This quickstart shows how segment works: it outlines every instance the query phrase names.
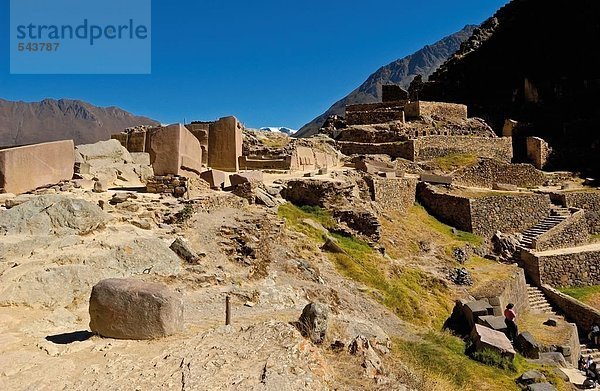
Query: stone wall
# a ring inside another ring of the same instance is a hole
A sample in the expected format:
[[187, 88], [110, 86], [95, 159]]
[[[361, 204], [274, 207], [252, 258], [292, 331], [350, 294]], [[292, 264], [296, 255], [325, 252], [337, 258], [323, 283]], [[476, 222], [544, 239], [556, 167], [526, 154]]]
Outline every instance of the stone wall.
[[241, 156], [239, 159], [239, 165], [240, 169], [245, 170], [290, 170], [291, 166], [292, 156], [285, 156], [278, 158], [265, 158], [257, 156]]
[[420, 182], [417, 187], [417, 199], [428, 211], [438, 219], [443, 222], [454, 227], [467, 232], [472, 232], [471, 211], [470, 199], [438, 191], [434, 186], [430, 186]]
[[399, 121], [404, 122], [404, 107], [405, 101], [401, 101], [399, 102], [393, 102], [351, 105], [346, 107], [346, 123], [349, 125], [361, 125], [385, 123], [395, 121]]
[[524, 188], [543, 186], [547, 180], [546, 175], [529, 164], [513, 164], [493, 159], [481, 159], [477, 164], [460, 169], [453, 174], [455, 183], [465, 186], [474, 187], [478, 187], [493, 188], [497, 183], [513, 185]]
[[521, 232], [534, 226], [550, 214], [550, 198], [546, 195], [533, 194], [529, 193], [517, 194], [494, 193], [477, 195], [464, 195], [456, 194], [422, 183], [417, 188], [417, 199], [430, 213], [443, 222], [464, 231], [471, 232], [486, 238], [491, 238], [498, 231], [509, 233]]
[[427, 136], [413, 140], [415, 153], [413, 158], [417, 161], [424, 161], [453, 154], [472, 154], [478, 157], [487, 158], [492, 158], [503, 162], [510, 163], [513, 157], [512, 142], [512, 138], [471, 137], [473, 136]]
[[600, 191], [584, 190], [586, 191], [579, 191], [556, 193], [551, 194], [552, 200], [567, 207], [581, 209], [585, 210], [585, 215], [588, 225], [588, 232], [593, 235], [600, 234]]
[[71, 180], [73, 176], [75, 160], [74, 145], [72, 140], [61, 141], [25, 146], [0, 150], [0, 193], [7, 193], [20, 194], [34, 190], [39, 187], [56, 184], [62, 181]]
[[590, 238], [587, 221], [583, 210], [578, 210], [564, 221], [545, 233], [539, 236], [533, 240], [533, 248], [537, 251], [544, 251], [579, 246], [588, 243]]
[[202, 151], [199, 141], [183, 125], [175, 124], [166, 127], [155, 129], [151, 132], [150, 139], [150, 156], [155, 175], [183, 175], [187, 172], [194, 172], [199, 173], [203, 171], [202, 166]]
[[146, 185], [146, 191], [149, 193], [168, 194], [172, 195], [176, 197], [180, 197], [184, 196], [188, 189], [188, 178], [176, 175], [165, 175], [163, 176], [154, 176], [153, 178], [149, 179]]
[[592, 247], [585, 247], [573, 248], [563, 251], [536, 252], [526, 251], [522, 251], [521, 258], [524, 267], [530, 276], [537, 285], [547, 284], [556, 287], [572, 287], [600, 285], [600, 268], [599, 264], [600, 254], [600, 246], [594, 246]]
[[466, 105], [450, 103], [437, 102], [415, 101], [407, 104], [405, 107], [406, 118], [410, 118], [429, 117], [436, 118], [449, 119], [466, 120], [468, 116], [467, 107]]
[[543, 169], [547, 164], [550, 153], [550, 148], [547, 142], [541, 138], [535, 137], [528, 137], [526, 140], [526, 148], [528, 160], [538, 169]]
[[374, 177], [366, 177], [365, 179], [370, 189], [371, 195], [371, 199], [376, 202], [382, 207], [387, 210], [393, 210], [402, 212], [406, 212], [414, 205], [416, 197], [416, 192], [417, 180], [413, 178], [391, 178], [387, 179]]
[[347, 142], [337, 142], [338, 147], [343, 154], [348, 156], [357, 154], [360, 155], [375, 155], [382, 154], [390, 156], [393, 159], [402, 158], [407, 160], [414, 161], [414, 142], [412, 141], [374, 144], [369, 143]]
[[504, 310], [509, 303], [513, 303], [518, 313], [528, 312], [530, 308], [529, 305], [527, 285], [525, 277], [525, 273], [523, 269], [515, 267], [514, 273], [506, 279], [502, 280], [497, 288], [497, 291], [490, 294], [480, 295], [474, 294], [474, 297], [478, 300], [486, 298], [493, 309], [493, 315], [498, 316], [502, 316]]
[[471, 199], [471, 218], [472, 232], [483, 237], [490, 238], [498, 231], [505, 233], [515, 233], [522, 232], [534, 226], [550, 215], [550, 208], [551, 204], [549, 196], [545, 195], [525, 193], [512, 195], [499, 193], [490, 196], [478, 197]]
[[560, 292], [549, 285], [542, 285], [541, 288], [545, 295], [551, 302], [553, 304], [561, 310], [568, 319], [576, 323], [583, 335], [587, 335], [593, 324], [600, 324], [600, 311], [573, 298]]
[[235, 117], [232, 116], [223, 118], [211, 125], [208, 137], [208, 166], [213, 169], [236, 173], [239, 169], [239, 157], [242, 156], [242, 126]]

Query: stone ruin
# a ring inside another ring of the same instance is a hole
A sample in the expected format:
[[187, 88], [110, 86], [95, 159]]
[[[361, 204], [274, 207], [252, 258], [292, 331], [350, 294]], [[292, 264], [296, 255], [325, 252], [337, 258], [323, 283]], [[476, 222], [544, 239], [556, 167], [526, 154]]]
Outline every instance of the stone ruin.
[[34, 190], [39, 187], [51, 185], [72, 179], [74, 167], [74, 145], [72, 140], [61, 141], [3, 149], [0, 150], [0, 193], [10, 193], [19, 194]]

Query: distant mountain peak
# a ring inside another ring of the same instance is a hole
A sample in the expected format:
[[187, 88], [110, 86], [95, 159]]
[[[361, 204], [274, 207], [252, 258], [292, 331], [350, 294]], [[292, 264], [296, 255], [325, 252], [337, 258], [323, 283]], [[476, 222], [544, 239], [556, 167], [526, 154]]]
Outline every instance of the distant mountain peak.
[[156, 126], [161, 124], [149, 118], [134, 115], [117, 107], [98, 107], [84, 101], [71, 99], [54, 99], [48, 98], [37, 102], [16, 102], [0, 99], [0, 146], [12, 146], [45, 142], [67, 139], [73, 139], [76, 144], [92, 143], [110, 138], [113, 133], [118, 133], [129, 126], [148, 125]]
[[373, 103], [381, 100], [381, 85], [388, 84], [396, 84], [406, 88], [417, 74], [422, 75], [425, 80], [441, 65], [459, 49], [462, 43], [468, 40], [478, 26], [474, 25], [467, 25], [460, 31], [444, 38], [433, 44], [425, 46], [420, 50], [404, 58], [396, 60], [387, 65], [380, 68], [368, 78], [362, 85], [334, 104], [327, 111], [304, 126], [294, 135], [298, 137], [306, 137], [317, 133], [324, 121], [331, 115], [345, 115], [345, 105], [363, 103]]

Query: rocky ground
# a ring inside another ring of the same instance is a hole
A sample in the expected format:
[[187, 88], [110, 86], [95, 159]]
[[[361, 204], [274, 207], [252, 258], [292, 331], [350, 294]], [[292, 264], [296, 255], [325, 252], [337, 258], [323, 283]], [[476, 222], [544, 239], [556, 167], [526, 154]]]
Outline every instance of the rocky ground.
[[[300, 234], [285, 229], [283, 221], [270, 209], [245, 204], [242, 199], [226, 193], [209, 193], [191, 203], [147, 194], [99, 193], [75, 189], [57, 194], [51, 189], [38, 196], [9, 198], [4, 204], [12, 208], [0, 212], [0, 308], [0, 389], [312, 389], [332, 389], [342, 377], [345, 383], [361, 387], [382, 387], [402, 389], [402, 375], [386, 373], [382, 368], [391, 343], [390, 336], [410, 336], [412, 328], [366, 294], [361, 294], [357, 284], [340, 276], [324, 254], [307, 244]], [[156, 341], [118, 341], [89, 335], [88, 299], [93, 285], [104, 278], [131, 277], [165, 284], [185, 295], [185, 330], [183, 334]], [[335, 354], [305, 339], [293, 324], [310, 300], [329, 304], [332, 314], [327, 343], [338, 341], [347, 347], [357, 335], [366, 335], [371, 341], [363, 356], [351, 356], [345, 348]], [[198, 256], [192, 263], [183, 260], [168, 247], [177, 238], [183, 238]], [[224, 302], [226, 294], [232, 296], [234, 324], [224, 327]]]

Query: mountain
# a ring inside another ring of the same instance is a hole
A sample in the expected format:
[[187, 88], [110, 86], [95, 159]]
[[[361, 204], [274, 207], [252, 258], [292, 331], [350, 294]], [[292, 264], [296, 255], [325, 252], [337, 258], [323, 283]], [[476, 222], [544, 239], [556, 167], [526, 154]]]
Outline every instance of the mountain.
[[117, 107], [98, 107], [82, 101], [63, 99], [58, 100], [46, 99], [40, 102], [14, 102], [0, 99], [0, 145], [5, 147], [68, 139], [73, 139], [76, 144], [92, 143], [110, 138], [111, 134], [120, 132], [126, 128], [139, 125], [161, 125], [157, 121], [144, 117], [136, 116]]
[[[523, 140], [515, 145], [524, 144], [524, 137], [536, 136], [546, 139], [554, 150], [551, 156], [552, 169], [584, 172], [594, 176], [600, 174], [600, 107], [597, 100], [600, 95], [600, 53], [597, 49], [600, 45], [600, 3], [596, 0], [554, 0], [550, 8], [545, 0], [512, 0], [482, 25], [451, 59], [441, 66], [424, 86], [420, 96], [426, 99], [468, 104], [470, 115], [484, 118], [499, 134], [505, 119], [514, 119], [523, 125], [517, 136]], [[522, 146], [515, 149], [516, 159], [523, 158]]]
[[397, 84], [406, 89], [417, 73], [421, 75], [426, 79], [443, 63], [459, 49], [462, 43], [469, 38], [477, 26], [467, 25], [462, 30], [420, 50], [413, 54], [393, 62], [381, 68], [369, 77], [362, 85], [334, 104], [324, 113], [302, 127], [297, 133], [296, 137], [305, 137], [315, 134], [330, 115], [345, 115], [345, 105], [363, 103], [372, 103], [381, 101], [381, 85], [388, 84]]
[[285, 127], [263, 127], [258, 130], [262, 131], [273, 132], [278, 132], [286, 134], [286, 135], [290, 136], [296, 133], [298, 131]]

